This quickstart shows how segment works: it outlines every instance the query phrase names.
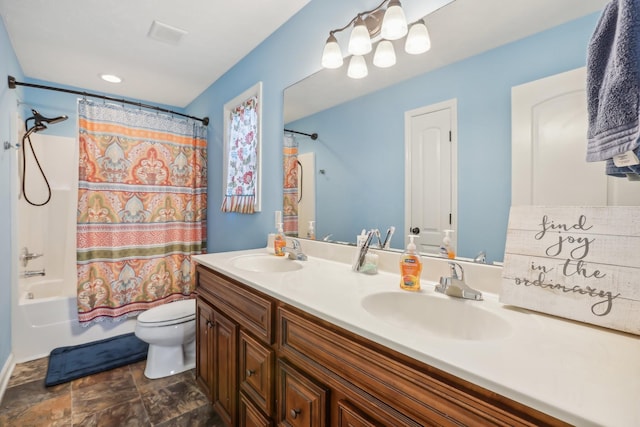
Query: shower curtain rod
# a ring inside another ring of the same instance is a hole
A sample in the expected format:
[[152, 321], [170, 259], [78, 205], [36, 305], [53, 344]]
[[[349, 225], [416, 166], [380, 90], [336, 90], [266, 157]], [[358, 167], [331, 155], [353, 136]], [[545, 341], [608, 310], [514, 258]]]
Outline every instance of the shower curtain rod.
[[98, 94], [55, 87], [21, 82], [16, 81], [15, 77], [11, 76], [8, 76], [8, 86], [10, 89], [14, 89], [18, 86], [22, 86], [68, 93], [106, 100], [124, 104], [133, 105], [139, 107], [172, 114], [200, 121], [206, 126], [209, 124], [209, 117], [200, 118], [188, 115], [156, 106], [128, 100], [126, 99], [120, 99]]
[[317, 140], [318, 136], [318, 134], [316, 133], [310, 134], [288, 129], [285, 128], [284, 131], [287, 132], [291, 133], [298, 134], [310, 137], [313, 140]]

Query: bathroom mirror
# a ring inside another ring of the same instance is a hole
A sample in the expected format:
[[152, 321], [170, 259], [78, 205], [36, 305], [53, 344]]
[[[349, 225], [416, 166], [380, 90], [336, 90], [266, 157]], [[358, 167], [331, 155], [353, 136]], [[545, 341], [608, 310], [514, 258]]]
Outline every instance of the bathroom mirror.
[[[299, 153], [314, 152], [316, 189], [315, 228], [318, 240], [327, 235], [333, 240], [353, 243], [362, 228], [379, 228], [383, 235], [389, 225], [397, 228], [390, 248], [402, 249], [411, 225], [405, 223], [405, 112], [451, 100], [457, 100], [457, 171], [458, 188], [456, 224], [458, 256], [471, 258], [486, 250], [488, 261], [502, 261], [511, 197], [511, 88], [536, 79], [584, 66], [587, 44], [606, 0], [527, 1], [521, 0], [457, 0], [425, 16], [433, 46], [428, 53], [413, 56], [402, 54], [402, 44], [396, 44], [397, 64], [390, 68], [380, 70], [371, 64], [371, 54], [365, 57], [370, 74], [359, 81], [346, 77], [347, 59], [340, 69], [322, 70], [284, 90], [284, 128], [305, 133], [319, 133], [317, 141], [298, 134]], [[338, 40], [345, 52], [346, 41]]]

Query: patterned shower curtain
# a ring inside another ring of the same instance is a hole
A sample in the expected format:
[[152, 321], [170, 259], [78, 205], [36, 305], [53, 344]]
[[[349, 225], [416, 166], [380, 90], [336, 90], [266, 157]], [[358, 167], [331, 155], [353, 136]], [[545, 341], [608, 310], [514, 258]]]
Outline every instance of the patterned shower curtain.
[[294, 136], [285, 134], [284, 139], [283, 161], [284, 175], [283, 198], [283, 230], [286, 235], [296, 237], [298, 236], [298, 162], [297, 158], [298, 152], [298, 143]]
[[153, 307], [189, 296], [194, 290], [195, 268], [190, 255], [206, 253], [206, 145], [206, 128], [189, 120], [178, 119], [155, 113], [81, 100], [79, 104], [79, 186], [77, 224], [78, 316], [83, 327], [104, 320], [119, 321]]

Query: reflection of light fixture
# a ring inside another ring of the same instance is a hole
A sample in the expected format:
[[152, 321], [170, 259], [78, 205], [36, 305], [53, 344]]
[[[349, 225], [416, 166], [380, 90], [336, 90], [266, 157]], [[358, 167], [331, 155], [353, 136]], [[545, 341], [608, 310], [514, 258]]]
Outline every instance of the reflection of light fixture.
[[396, 57], [393, 45], [390, 40], [383, 40], [378, 43], [375, 53], [373, 61], [374, 65], [380, 68], [387, 68], [395, 65], [396, 61]]
[[424, 20], [420, 20], [411, 26], [405, 44], [405, 51], [410, 54], [420, 54], [429, 50], [431, 46], [430, 37], [426, 26]]
[[350, 60], [347, 75], [351, 78], [358, 79], [366, 77], [368, 75], [368, 71], [364, 57], [359, 55], [353, 55]]
[[353, 55], [363, 55], [369, 53], [372, 49], [371, 41], [370, 37], [369, 32], [364, 22], [359, 15], [356, 19], [349, 41], [348, 48], [348, 52]]
[[343, 64], [343, 59], [341, 50], [339, 45], [333, 33], [331, 33], [325, 45], [322, 58], [322, 66], [326, 68], [333, 69], [341, 67]]
[[348, 45], [348, 52], [352, 57], [349, 62], [348, 76], [354, 78], [364, 78], [368, 73], [364, 55], [369, 53], [372, 49], [372, 40], [377, 39], [378, 41], [373, 60], [374, 65], [381, 68], [392, 67], [396, 62], [396, 56], [391, 40], [398, 40], [406, 36], [405, 47], [406, 52], [412, 54], [420, 54], [429, 50], [431, 44], [425, 23], [422, 19], [414, 23], [409, 30], [405, 15], [399, 0], [383, 0], [381, 4], [375, 8], [358, 14], [348, 23], [344, 27], [330, 31], [329, 36], [325, 44], [322, 57], [322, 66], [326, 68], [340, 68], [343, 64], [342, 51], [334, 34], [352, 27]]
[[407, 22], [399, 0], [390, 0], [389, 4], [384, 16], [381, 32], [382, 37], [388, 40], [396, 40], [404, 37], [407, 33]]

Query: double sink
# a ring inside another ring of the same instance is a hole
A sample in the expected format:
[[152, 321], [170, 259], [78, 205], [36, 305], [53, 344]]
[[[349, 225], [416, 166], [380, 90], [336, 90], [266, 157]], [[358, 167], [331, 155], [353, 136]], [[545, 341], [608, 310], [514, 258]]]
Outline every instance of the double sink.
[[[425, 291], [420, 292], [392, 291], [371, 293], [362, 297], [360, 301], [361, 307], [376, 318], [392, 326], [422, 334], [426, 334], [448, 339], [480, 341], [500, 339], [510, 336], [511, 326], [503, 317], [487, 309], [479, 302], [459, 299]], [[305, 269], [304, 262], [294, 261], [268, 253], [236, 256], [230, 260], [230, 266], [251, 273], [284, 273]], [[344, 274], [359, 274], [346, 269]]]

